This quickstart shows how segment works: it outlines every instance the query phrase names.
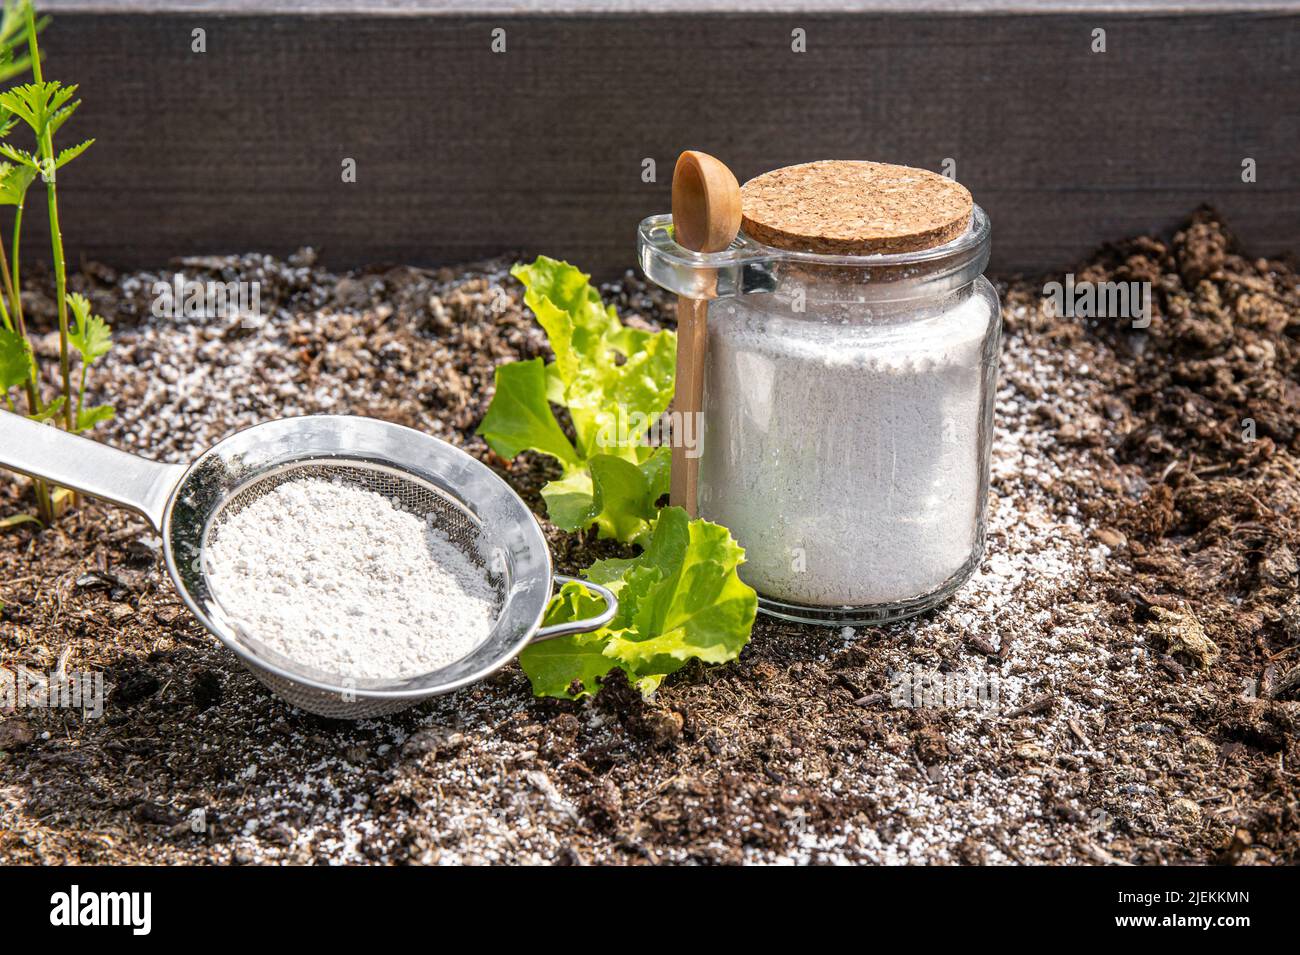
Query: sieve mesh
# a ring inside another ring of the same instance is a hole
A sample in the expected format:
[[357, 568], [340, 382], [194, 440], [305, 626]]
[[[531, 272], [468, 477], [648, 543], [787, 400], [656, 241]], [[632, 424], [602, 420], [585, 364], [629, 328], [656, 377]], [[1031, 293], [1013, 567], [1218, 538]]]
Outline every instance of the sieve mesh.
[[490, 569], [484, 555], [488, 550], [480, 523], [467, 509], [444, 491], [394, 469], [366, 462], [313, 462], [284, 465], [258, 476], [235, 492], [215, 510], [209, 521], [207, 540], [219, 536], [221, 526], [250, 504], [288, 482], [306, 479], [338, 481], [350, 486], [380, 494], [402, 510], [430, 523], [444, 534], [477, 566], [483, 569], [496, 594], [498, 613], [504, 598], [503, 575]]
[[[314, 460], [286, 464], [260, 474], [237, 489], [213, 511], [204, 536], [205, 544], [219, 537], [223, 525], [245, 508], [287, 482], [308, 479], [316, 479], [342, 483], [383, 496], [400, 509], [415, 516], [443, 533], [470, 561], [483, 570], [495, 596], [494, 620], [500, 616], [507, 594], [506, 577], [499, 566], [494, 569], [485, 555], [490, 553], [480, 522], [459, 502], [442, 490], [391, 467], [368, 462]], [[318, 679], [337, 675], [315, 673], [264, 648], [256, 636], [238, 628], [239, 635], [260, 655], [271, 657], [282, 668]], [[322, 693], [321, 700], [336, 702], [338, 697]], [[219, 607], [221, 599], [215, 588], [210, 588]], [[275, 689], [284, 692], [286, 688], [277, 682]], [[439, 634], [428, 634], [429, 639], [437, 639]], [[206, 564], [202, 574], [208, 579]]]

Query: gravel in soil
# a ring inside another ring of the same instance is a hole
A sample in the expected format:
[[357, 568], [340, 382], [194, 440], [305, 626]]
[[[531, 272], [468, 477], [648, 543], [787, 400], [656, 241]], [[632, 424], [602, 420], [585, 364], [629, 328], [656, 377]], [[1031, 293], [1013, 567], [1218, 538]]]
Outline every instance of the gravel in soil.
[[[988, 554], [977, 575], [940, 611], [882, 629], [816, 629], [761, 619], [737, 665], [687, 668], [648, 702], [617, 680], [589, 703], [534, 699], [517, 664], [483, 683], [388, 719], [351, 724], [311, 717], [276, 700], [185, 613], [159, 564], [159, 542], [140, 518], [86, 500], [50, 530], [28, 522], [0, 533], [0, 666], [27, 679], [102, 670], [107, 696], [101, 717], [33, 707], [0, 711], [0, 859], [7, 862], [818, 863], [1294, 863], [1300, 860], [1297, 729], [1300, 712], [1300, 283], [1291, 263], [1246, 259], [1222, 223], [1204, 209], [1168, 240], [1146, 237], [1113, 245], [1077, 271], [1077, 280], [1152, 282], [1153, 320], [1142, 332], [1116, 320], [1058, 319], [1042, 303], [1043, 280], [1002, 282], [1006, 326], [997, 414]], [[547, 463], [527, 456], [509, 466], [474, 436], [499, 362], [547, 354], [503, 260], [434, 271], [397, 268], [332, 276], [305, 249], [285, 262], [262, 256], [184, 260], [166, 273], [123, 275], [93, 264], [73, 281], [115, 325], [117, 347], [93, 385], [120, 409], [100, 439], [154, 457], [181, 462], [233, 429], [283, 415], [346, 411], [396, 421], [452, 441], [496, 467], [540, 514]], [[178, 271], [195, 280], [261, 280], [264, 320], [152, 316], [152, 284]], [[626, 320], [655, 326], [671, 320], [671, 304], [630, 277], [606, 290]], [[619, 548], [545, 526], [560, 568], [571, 572]], [[24, 293], [28, 313], [52, 328], [49, 284], [37, 275]], [[0, 519], [30, 507], [22, 482], [1, 479]]]

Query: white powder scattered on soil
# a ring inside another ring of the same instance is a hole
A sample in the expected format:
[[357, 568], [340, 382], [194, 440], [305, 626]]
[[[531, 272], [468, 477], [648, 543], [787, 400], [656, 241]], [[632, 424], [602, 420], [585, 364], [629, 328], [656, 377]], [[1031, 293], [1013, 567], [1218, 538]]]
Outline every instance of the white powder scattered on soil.
[[[1096, 810], [1127, 799], [1140, 809], [1138, 837], [1173, 847], [1153, 811], [1152, 797], [1127, 787], [1146, 784], [1145, 765], [1127, 758], [1133, 733], [1168, 747], [1174, 737], [1122, 716], [1130, 701], [1153, 713], [1167, 704], [1154, 653], [1135, 645], [1131, 670], [1113, 670], [1113, 656], [1089, 634], [1100, 625], [1082, 587], [1095, 562], [1127, 566], [1087, 539], [1088, 520], [1046, 490], [1071, 478], [1056, 462], [1058, 438], [1046, 421], [1080, 419], [1101, 387], [1067, 347], [1040, 348], [1012, 334], [1003, 350], [993, 461], [989, 558], [979, 574], [936, 613], [891, 627], [856, 631], [844, 644], [863, 647], [871, 663], [860, 678], [865, 690], [887, 689], [887, 671], [938, 662], [968, 630], [1011, 648], [1002, 664], [1003, 710], [966, 709], [946, 731], [957, 758], [927, 773], [907, 746], [896, 753], [869, 742], [862, 753], [793, 769], [818, 788], [804, 806], [865, 792], [878, 794], [876, 814], [830, 824], [796, 806], [788, 824], [799, 845], [787, 848], [752, 840], [739, 821], [730, 841], [746, 862], [954, 863], [964, 860], [963, 845], [976, 844], [984, 862], [1095, 862], [1084, 840], [1108, 849], [1125, 834], [1115, 825], [1098, 829]], [[558, 764], [571, 758], [539, 754], [539, 736], [519, 732], [548, 718], [530, 703], [523, 675], [434, 700], [402, 717], [333, 727], [323, 738], [315, 723], [287, 720], [280, 705], [213, 644], [195, 648], [202, 666], [225, 676], [226, 700], [164, 730], [180, 743], [219, 741], [224, 765], [254, 767], [252, 780], [220, 784], [198, 772], [165, 779], [173, 808], [208, 806], [243, 834], [227, 838], [219, 830], [152, 841], [118, 840], [117, 849], [136, 862], [174, 862], [533, 864], [578, 856], [592, 863], [644, 859], [661, 863], [696, 863], [730, 847], [673, 841], [686, 811], [724, 783], [718, 776], [752, 753], [736, 728], [766, 717], [774, 704], [766, 689], [720, 668], [717, 682], [669, 681], [660, 694], [687, 710], [721, 693], [733, 702], [734, 722], [712, 727], [722, 755], [698, 755], [690, 745], [648, 754], [632, 748], [619, 722], [594, 705], [582, 707], [580, 745], [592, 753], [629, 753], [625, 779], [609, 771], [615, 788], [628, 787], [619, 825], [609, 830], [574, 820], [528, 782], [524, 770], [545, 769], [562, 793], [577, 801], [583, 791]], [[453, 363], [437, 339], [413, 355], [413, 372], [373, 361], [363, 349], [397, 336], [396, 326], [325, 305], [276, 309], [265, 325], [235, 338], [219, 324], [145, 318], [115, 330], [116, 348], [100, 370], [104, 393], [136, 395], [105, 428], [103, 441], [173, 461], [187, 461], [230, 431], [280, 415], [372, 410], [393, 391], [434, 393]], [[462, 327], [490, 342], [502, 327], [484, 302], [505, 300], [506, 271], [459, 279], [438, 294], [477, 302], [475, 317]], [[70, 851], [63, 831], [31, 821], [33, 785], [0, 786], [0, 823], [25, 822], [56, 859]], [[830, 667], [832, 658], [807, 659], [808, 628], [779, 627], [760, 617], [750, 653], [775, 644], [765, 659]], [[324, 327], [332, 330], [318, 374], [304, 384], [292, 344]], [[1025, 740], [1083, 766], [1089, 775], [1064, 787], [1053, 760], [1017, 758], [1012, 748]], [[797, 795], [797, 779], [787, 789], [731, 790], [728, 809], [751, 816], [758, 804]], [[401, 752], [412, 736], [454, 728], [462, 748], [409, 756]], [[832, 705], [823, 685], [792, 677], [798, 692], [790, 705], [822, 710]], [[905, 735], [909, 713], [883, 705], [860, 710], [863, 718]], [[1047, 712], [1013, 720], [1006, 714], [1051, 689], [1057, 704]], [[463, 441], [446, 421], [422, 408], [414, 425]], [[545, 346], [544, 334], [532, 323], [510, 332], [534, 350]], [[1090, 750], [1070, 730], [1078, 720], [1099, 749], [1112, 743], [1120, 754]], [[667, 837], [642, 828], [658, 814]], [[155, 276], [124, 279], [148, 289]], [[464, 282], [483, 283], [487, 290], [459, 291]], [[1077, 817], [1053, 810], [1063, 802]]]
[[226, 614], [265, 647], [311, 669], [357, 681], [408, 677], [430, 672], [463, 658], [487, 637], [495, 618], [495, 595], [483, 572], [439, 530], [374, 491], [314, 478], [289, 481], [258, 498], [216, 528], [206, 553], [209, 585]]

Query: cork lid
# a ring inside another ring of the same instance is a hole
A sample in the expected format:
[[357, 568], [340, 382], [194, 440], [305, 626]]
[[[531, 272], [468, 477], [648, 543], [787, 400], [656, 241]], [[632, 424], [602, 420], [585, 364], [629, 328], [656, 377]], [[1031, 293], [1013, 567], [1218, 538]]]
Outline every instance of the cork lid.
[[785, 250], [850, 255], [913, 252], [944, 244], [966, 232], [973, 209], [972, 195], [964, 186], [939, 174], [906, 166], [863, 161], [832, 160], [813, 162], [776, 169], [750, 180], [742, 188], [742, 227], [746, 234], [757, 241]]

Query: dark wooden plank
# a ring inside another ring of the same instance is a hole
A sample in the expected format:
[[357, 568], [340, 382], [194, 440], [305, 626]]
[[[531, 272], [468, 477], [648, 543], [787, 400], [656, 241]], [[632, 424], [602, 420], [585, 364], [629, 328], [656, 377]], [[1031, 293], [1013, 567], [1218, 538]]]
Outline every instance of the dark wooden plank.
[[[1300, 246], [1299, 15], [1241, 10], [1043, 15], [870, 12], [851, 14], [435, 15], [408, 8], [402, 16], [95, 12], [64, 4], [47, 34], [50, 76], [81, 83], [84, 105], [62, 137], [97, 136], [93, 150], [60, 173], [65, 235], [72, 253], [121, 265], [157, 265], [177, 255], [255, 249], [282, 254], [311, 243], [336, 267], [392, 260], [428, 264], [517, 249], [560, 255], [605, 275], [632, 263], [635, 223], [669, 207], [668, 181], [677, 151], [689, 145], [725, 157], [742, 179], [774, 166], [816, 158], [875, 158], [938, 169], [946, 156], [995, 221], [995, 267], [1005, 271], [1065, 267], [1106, 239], [1170, 225], [1200, 202], [1217, 204], [1254, 249], [1264, 253]], [[675, 77], [694, 73], [708, 94], [695, 100], [679, 92]], [[1090, 30], [1107, 29], [1108, 53], [1090, 53]], [[490, 52], [490, 30], [508, 30], [508, 53]], [[1242, 157], [1257, 160], [1258, 183], [1240, 182]], [[790, 52], [790, 30], [807, 30], [808, 53]], [[190, 53], [190, 31], [206, 29], [208, 53]], [[659, 182], [641, 182], [642, 159], [657, 160]], [[358, 160], [357, 183], [340, 181], [344, 157]], [[29, 257], [47, 248], [33, 229]]]
[[666, 13], [792, 14], [925, 13], [966, 14], [1009, 13], [1152, 13], [1262, 10], [1284, 11], [1293, 5], [1284, 0], [42, 0], [42, 9], [53, 12], [206, 12], [230, 14], [340, 14], [372, 16], [522, 14], [616, 14], [637, 16]]

